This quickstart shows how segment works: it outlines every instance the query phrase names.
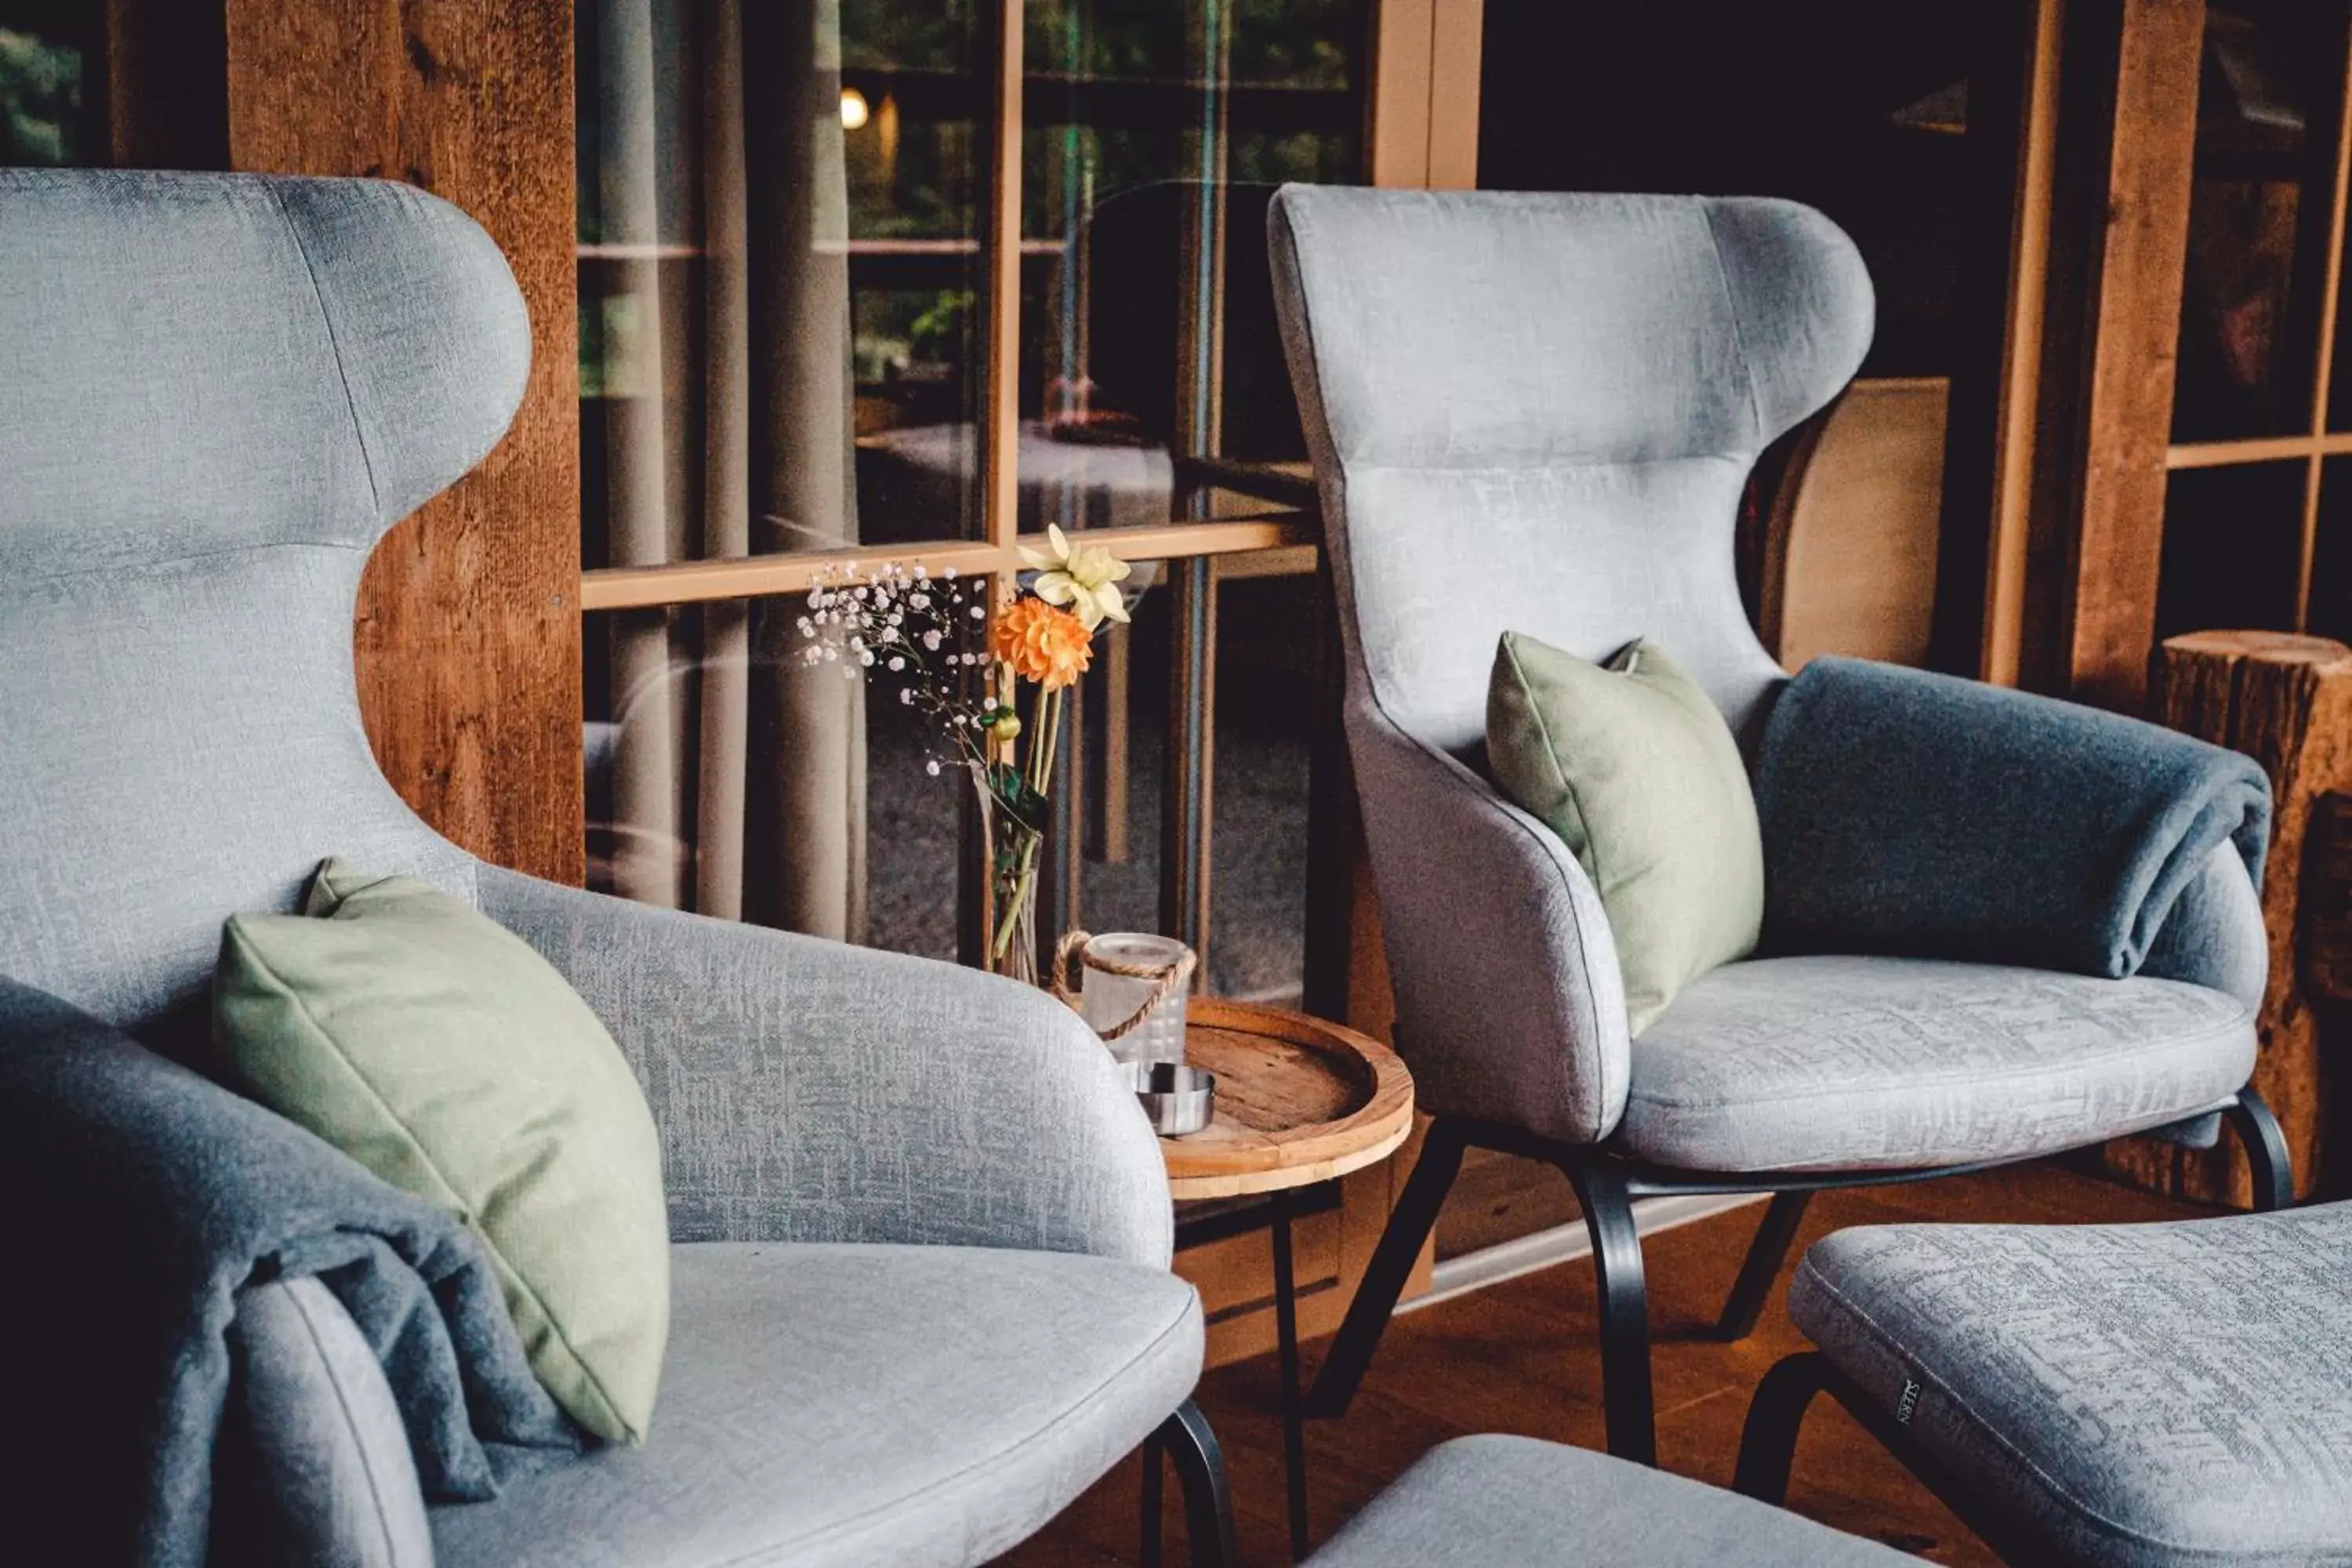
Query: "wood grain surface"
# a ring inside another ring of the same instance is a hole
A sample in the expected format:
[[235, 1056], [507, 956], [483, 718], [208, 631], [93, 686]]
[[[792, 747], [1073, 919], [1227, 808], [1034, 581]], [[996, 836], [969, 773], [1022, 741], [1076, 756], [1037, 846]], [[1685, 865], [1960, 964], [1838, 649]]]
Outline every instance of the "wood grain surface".
[[498, 242], [514, 270], [532, 317], [534, 360], [521, 406], [505, 439], [475, 471], [393, 530], [374, 552], [361, 591], [354, 629], [359, 683], [367, 730], [386, 776], [427, 822], [467, 848], [508, 867], [576, 884], [584, 873], [582, 732], [572, 6], [561, 0], [226, 0], [229, 158], [237, 171], [390, 177], [423, 187], [466, 208]]
[[[2312, 1193], [2327, 1177], [2324, 1020], [2301, 956], [2316, 885], [2307, 872], [2315, 806], [2332, 792], [2352, 790], [2352, 649], [2330, 639], [2284, 633], [2210, 631], [2168, 639], [2158, 660], [2155, 699], [2160, 719], [2175, 729], [2246, 752], [2264, 767], [2273, 785], [2273, 825], [2261, 902], [2271, 947], [2268, 988], [2257, 1018], [2262, 1047], [2252, 1084], [2277, 1115], [2293, 1158], [2298, 1194]], [[2128, 1140], [2109, 1144], [2105, 1158], [2111, 1170], [2153, 1190], [2243, 1207], [2252, 1200], [2249, 1178], [2233, 1136], [2213, 1151], [2191, 1151], [2152, 1141]]]
[[2080, 506], [2065, 584], [2066, 689], [2084, 701], [2137, 711], [2146, 693], [2148, 655], [2154, 643], [2179, 321], [2183, 286], [2205, 13], [2205, 0], [2136, 0], [2120, 9], [2121, 37], [2115, 79], [2113, 135], [2096, 287], [2095, 321], [2081, 459]]
[[1314, 1184], [1361, 1169], [1392, 1153], [1412, 1130], [1412, 1086], [1403, 1065], [1387, 1047], [1349, 1028], [1292, 1013], [1244, 1004], [1196, 998], [1188, 1006], [1187, 1060], [1217, 1075], [1214, 1122], [1198, 1134], [1161, 1141], [1174, 1196], [1181, 1201], [1235, 1196]]

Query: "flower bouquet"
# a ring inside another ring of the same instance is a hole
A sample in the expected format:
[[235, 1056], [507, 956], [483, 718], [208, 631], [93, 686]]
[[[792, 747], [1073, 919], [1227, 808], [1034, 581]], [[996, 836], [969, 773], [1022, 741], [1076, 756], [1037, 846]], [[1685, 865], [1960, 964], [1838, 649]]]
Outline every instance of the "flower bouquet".
[[1048, 529], [1049, 552], [1019, 551], [1033, 574], [991, 623], [985, 582], [887, 561], [871, 568], [830, 568], [816, 578], [799, 625], [806, 664], [837, 664], [850, 679], [877, 676], [896, 683], [898, 701], [920, 711], [935, 735], [924, 766], [934, 777], [957, 767], [971, 779], [978, 799], [990, 867], [992, 922], [987, 949], [990, 969], [1034, 983], [1037, 973], [1034, 889], [1048, 820], [1048, 796], [1066, 692], [1090, 667], [1094, 635], [1104, 621], [1129, 621], [1123, 583], [1132, 568], [1100, 547], [1074, 546], [1057, 527]]

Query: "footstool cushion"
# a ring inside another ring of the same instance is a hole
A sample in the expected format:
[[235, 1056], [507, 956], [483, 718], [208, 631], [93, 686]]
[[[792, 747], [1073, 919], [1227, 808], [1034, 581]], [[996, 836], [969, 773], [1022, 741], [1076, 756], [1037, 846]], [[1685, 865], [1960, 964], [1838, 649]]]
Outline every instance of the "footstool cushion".
[[1895, 1568], [1916, 1559], [1717, 1488], [1591, 1451], [1521, 1436], [1479, 1436], [1454, 1439], [1434, 1447], [1311, 1557], [1307, 1568], [1575, 1568], [1606, 1564], [1637, 1568], [1716, 1568], [1730, 1563], [1751, 1568]]
[[1801, 1262], [1790, 1300], [1794, 1320], [1863, 1397], [1898, 1424], [1972, 1512], [2042, 1562], [2119, 1568], [2211, 1568], [2352, 1562], [2352, 1204], [2177, 1223], [2093, 1226], [1903, 1226], [1851, 1228], [1814, 1245]]

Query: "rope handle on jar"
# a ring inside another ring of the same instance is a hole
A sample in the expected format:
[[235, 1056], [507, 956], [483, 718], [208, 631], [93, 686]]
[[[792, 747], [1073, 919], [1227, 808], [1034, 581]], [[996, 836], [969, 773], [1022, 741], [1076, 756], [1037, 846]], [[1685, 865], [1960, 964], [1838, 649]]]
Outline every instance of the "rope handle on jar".
[[1115, 1026], [1097, 1032], [1106, 1043], [1118, 1039], [1139, 1026], [1156, 1007], [1188, 985], [1197, 964], [1196, 955], [1188, 946], [1175, 962], [1163, 964], [1137, 964], [1097, 957], [1083, 957], [1083, 950], [1093, 939], [1092, 933], [1078, 929], [1066, 932], [1057, 942], [1048, 979], [1051, 993], [1076, 1012], [1082, 1005], [1071, 978], [1071, 962], [1078, 958], [1085, 966], [1123, 977], [1156, 981], [1155, 986], [1134, 1014]]

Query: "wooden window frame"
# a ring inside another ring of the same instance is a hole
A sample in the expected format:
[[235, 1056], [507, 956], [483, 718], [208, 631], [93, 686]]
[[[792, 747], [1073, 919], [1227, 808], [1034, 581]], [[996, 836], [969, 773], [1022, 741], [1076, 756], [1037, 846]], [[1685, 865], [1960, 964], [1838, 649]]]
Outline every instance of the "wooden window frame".
[[[990, 294], [984, 333], [980, 537], [583, 570], [579, 603], [583, 612], [643, 610], [804, 594], [821, 573], [889, 561], [987, 579], [992, 606], [1010, 600], [1024, 565], [1019, 552], [1045, 542], [1018, 532], [1020, 265], [1041, 247], [1022, 237], [1023, 0], [997, 0], [986, 52], [992, 76], [986, 162], [989, 194], [980, 252]], [[1160, 899], [1163, 925], [1207, 951], [1216, 583], [1223, 576], [1304, 574], [1318, 570], [1320, 526], [1308, 483], [1277, 473], [1234, 474], [1211, 457], [1194, 462], [1165, 524], [1074, 531], [1073, 537], [1129, 561], [1166, 563], [1175, 607], [1175, 704]], [[1479, 54], [1484, 0], [1374, 0], [1365, 164], [1373, 184], [1460, 188], [1475, 184]], [[1300, 509], [1212, 518], [1204, 502], [1220, 478], [1254, 479], [1260, 494], [1293, 493]], [[1325, 810], [1348, 784], [1319, 745], [1312, 809]], [[970, 935], [985, 921], [967, 874], [965, 961], [979, 957]], [[1310, 879], [1346, 880], [1345, 867], [1310, 868]], [[1330, 902], [1309, 894], [1310, 921]], [[1047, 913], [1067, 899], [1049, 887]]]

